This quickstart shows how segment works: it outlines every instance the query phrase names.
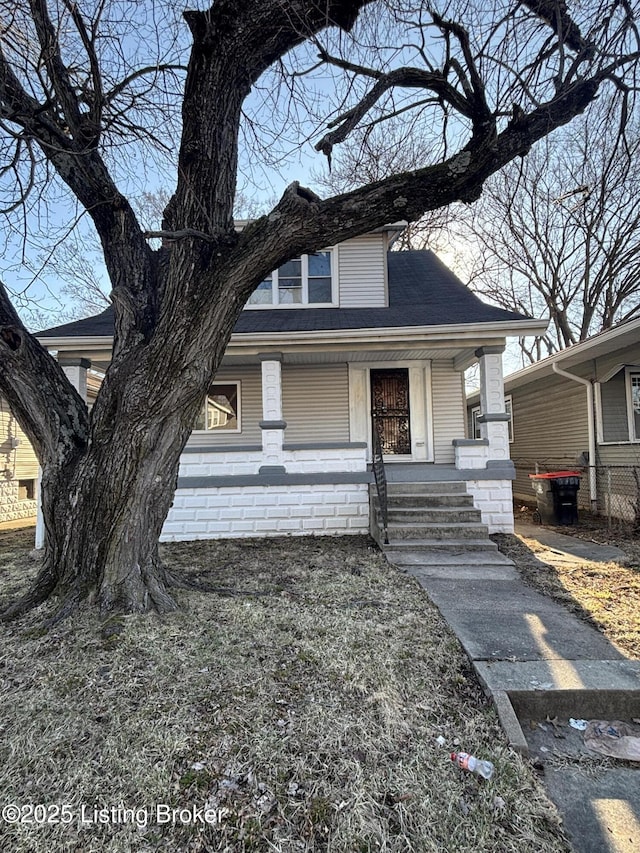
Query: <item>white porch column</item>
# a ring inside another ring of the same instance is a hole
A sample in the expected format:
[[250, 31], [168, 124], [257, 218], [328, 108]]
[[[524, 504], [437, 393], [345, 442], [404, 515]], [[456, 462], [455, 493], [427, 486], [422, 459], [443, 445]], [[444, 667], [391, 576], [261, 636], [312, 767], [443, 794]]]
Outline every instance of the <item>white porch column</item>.
[[[87, 403], [87, 371], [91, 365], [90, 360], [78, 357], [68, 357], [61, 353], [58, 357], [58, 361], [68, 379], [78, 392], [82, 399]], [[35, 549], [41, 549], [44, 545], [44, 522], [41, 507], [41, 484], [42, 472], [39, 467], [37, 486], [37, 505], [35, 539]]]
[[91, 361], [85, 358], [72, 357], [68, 357], [61, 353], [58, 357], [58, 362], [63, 369], [68, 379], [78, 392], [84, 401], [87, 402], [87, 371], [91, 365]]
[[260, 468], [260, 473], [285, 473], [283, 449], [284, 432], [286, 424], [282, 417], [282, 389], [281, 372], [282, 354], [277, 354], [262, 354], [258, 356], [261, 362], [262, 380], [262, 395], [263, 417], [259, 424], [262, 434], [263, 463]]
[[480, 426], [481, 438], [489, 441], [488, 460], [506, 460], [510, 458], [508, 434], [508, 427], [509, 415], [505, 410], [502, 356], [505, 346], [488, 346], [477, 349], [475, 354], [479, 361], [480, 371], [480, 399], [481, 413], [477, 420]]

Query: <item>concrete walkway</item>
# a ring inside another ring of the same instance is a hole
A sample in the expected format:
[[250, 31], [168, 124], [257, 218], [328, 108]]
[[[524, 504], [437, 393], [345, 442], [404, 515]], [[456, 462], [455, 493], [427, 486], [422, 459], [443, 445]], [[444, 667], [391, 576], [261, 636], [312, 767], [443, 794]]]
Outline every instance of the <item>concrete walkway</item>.
[[[418, 580], [460, 640], [487, 692], [492, 695], [511, 747], [548, 764], [551, 756], [561, 755], [564, 738], [557, 739], [557, 731], [550, 732], [551, 743], [546, 746], [531, 736], [544, 731], [536, 723], [556, 718], [565, 723], [574, 751], [580, 736], [566, 725], [569, 718], [584, 719], [629, 720], [640, 717], [640, 661], [626, 659], [602, 634], [557, 603], [526, 585], [511, 562], [503, 558], [501, 565], [475, 562], [473, 553], [466, 554], [464, 573], [458, 567], [428, 563], [419, 551], [399, 557], [391, 548], [386, 557]], [[546, 774], [548, 791], [561, 812], [577, 853], [621, 853], [640, 850], [640, 770], [625, 763], [613, 769], [605, 760], [602, 774], [585, 773], [579, 762], [559, 764]], [[623, 552], [530, 525], [521, 534], [527, 538], [536, 538], [560, 559], [618, 560]]]

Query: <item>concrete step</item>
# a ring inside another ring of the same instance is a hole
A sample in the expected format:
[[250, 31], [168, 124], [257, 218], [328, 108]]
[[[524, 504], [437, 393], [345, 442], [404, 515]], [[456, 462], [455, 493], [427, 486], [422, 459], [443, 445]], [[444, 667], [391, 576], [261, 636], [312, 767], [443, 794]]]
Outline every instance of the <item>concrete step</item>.
[[409, 548], [389, 546], [385, 546], [385, 554], [390, 561], [399, 566], [414, 567], [419, 570], [426, 569], [434, 566], [443, 567], [456, 567], [462, 565], [473, 565], [480, 569], [484, 566], [491, 567], [496, 566], [513, 567], [515, 563], [496, 549], [478, 550], [445, 550], [441, 549], [431, 550], [416, 550]]
[[473, 507], [463, 508], [442, 507], [438, 508], [410, 507], [397, 507], [389, 506], [388, 511], [388, 522], [398, 523], [421, 524], [425, 523], [446, 524], [452, 524], [481, 523], [481, 512]]
[[[387, 502], [389, 507], [414, 507], [418, 505], [428, 508], [444, 508], [448, 507], [459, 508], [463, 508], [474, 507], [472, 495], [459, 493], [451, 494], [443, 494], [395, 493], [388, 494], [388, 500]], [[376, 506], [378, 503], [378, 498], [374, 487], [373, 494], [373, 499]]]
[[490, 538], [466, 539], [404, 539], [394, 538], [390, 530], [390, 542], [384, 546], [384, 553], [395, 559], [395, 554], [400, 551], [431, 552], [436, 557], [440, 554], [461, 554], [483, 552], [498, 552], [497, 546]]
[[388, 527], [389, 539], [432, 540], [446, 540], [451, 539], [464, 541], [469, 540], [477, 540], [484, 536], [488, 537], [488, 529], [486, 525], [479, 523], [403, 523], [389, 522]]
[[460, 494], [467, 494], [466, 482], [462, 481], [434, 482], [395, 482], [387, 480], [387, 487], [388, 494], [406, 494], [440, 495], [445, 494], [451, 495]]

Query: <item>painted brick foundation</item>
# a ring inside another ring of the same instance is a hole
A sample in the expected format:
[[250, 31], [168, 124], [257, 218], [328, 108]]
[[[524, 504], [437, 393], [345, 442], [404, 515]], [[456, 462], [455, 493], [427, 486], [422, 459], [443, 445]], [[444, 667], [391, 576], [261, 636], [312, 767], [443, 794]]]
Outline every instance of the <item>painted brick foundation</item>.
[[186, 489], [178, 489], [172, 506], [162, 532], [161, 541], [186, 541], [196, 539], [252, 537], [256, 536], [362, 534], [368, 532], [369, 522], [368, 489], [367, 484], [334, 484], [330, 485], [262, 486]]
[[511, 480], [483, 480], [467, 480], [467, 486], [468, 492], [473, 495], [474, 505], [481, 510], [482, 522], [488, 526], [490, 534], [497, 533], [505, 533], [512, 534], [514, 530], [512, 486]]
[[18, 480], [0, 480], [0, 523], [35, 518], [36, 514], [36, 500], [19, 499], [19, 489]]

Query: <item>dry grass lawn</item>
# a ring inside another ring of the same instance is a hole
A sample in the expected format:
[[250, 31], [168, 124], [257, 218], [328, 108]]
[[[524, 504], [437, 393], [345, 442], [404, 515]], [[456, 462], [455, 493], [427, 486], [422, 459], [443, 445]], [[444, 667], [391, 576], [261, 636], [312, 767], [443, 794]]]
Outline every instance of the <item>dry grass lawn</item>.
[[[415, 581], [391, 568], [366, 537], [199, 542], [165, 547], [166, 561], [221, 587], [221, 594], [181, 593], [182, 610], [168, 617], [129, 618], [103, 627], [87, 609], [44, 635], [38, 628], [52, 605], [4, 627], [0, 666], [2, 739], [0, 777], [3, 805], [18, 804], [21, 816], [50, 823], [0, 823], [0, 851], [148, 852], [153, 851], [313, 851], [421, 853], [534, 850], [540, 853], [568, 850], [556, 813], [526, 762], [508, 749], [494, 713], [477, 684], [457, 641]], [[16, 596], [36, 569], [28, 555], [32, 532], [0, 534], [0, 597]], [[455, 769], [447, 755], [458, 746], [493, 761], [497, 769], [489, 783]], [[206, 806], [217, 823], [201, 824]], [[163, 804], [158, 824], [155, 804]]]
[[[552, 560], [545, 556], [547, 549], [534, 539], [499, 536], [495, 537], [501, 550], [516, 562], [520, 572], [527, 582], [559, 601], [575, 613], [595, 626], [628, 657], [640, 659], [640, 538], [638, 532], [626, 527], [608, 528], [605, 520], [583, 514], [577, 526], [549, 528], [555, 531], [598, 543], [618, 546], [626, 553], [625, 562], [598, 563], [577, 559], [564, 559]], [[531, 511], [523, 507], [520, 513], [527, 521], [531, 520]]]

